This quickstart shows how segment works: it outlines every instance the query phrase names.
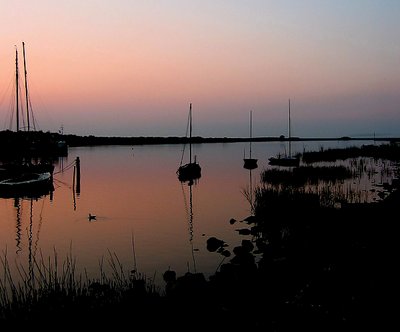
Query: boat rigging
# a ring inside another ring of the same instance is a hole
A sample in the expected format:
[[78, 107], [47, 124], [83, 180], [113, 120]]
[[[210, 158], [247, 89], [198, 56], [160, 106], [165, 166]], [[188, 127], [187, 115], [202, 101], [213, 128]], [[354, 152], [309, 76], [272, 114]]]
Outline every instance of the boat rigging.
[[292, 142], [291, 133], [291, 128], [290, 107], [290, 100], [289, 98], [288, 119], [288, 129], [289, 135], [288, 140], [289, 152], [287, 155], [283, 156], [279, 155], [275, 157], [270, 157], [269, 160], [269, 164], [272, 165], [282, 166], [295, 167], [299, 166], [300, 160], [301, 159], [297, 156], [292, 156], [291, 147], [291, 140]]
[[250, 128], [249, 130], [250, 134], [249, 153], [249, 158], [246, 158], [244, 155], [244, 166], [242, 166], [246, 169], [254, 169], [258, 167], [257, 162], [258, 160], [254, 158], [252, 158], [252, 111], [250, 111]]
[[197, 160], [195, 155], [193, 162], [192, 160], [192, 103], [190, 103], [188, 123], [189, 127], [189, 162], [183, 165], [183, 160], [185, 149], [183, 152], [181, 160], [180, 165], [177, 171], [178, 179], [182, 182], [188, 182], [191, 184], [196, 181], [201, 177], [201, 168]]

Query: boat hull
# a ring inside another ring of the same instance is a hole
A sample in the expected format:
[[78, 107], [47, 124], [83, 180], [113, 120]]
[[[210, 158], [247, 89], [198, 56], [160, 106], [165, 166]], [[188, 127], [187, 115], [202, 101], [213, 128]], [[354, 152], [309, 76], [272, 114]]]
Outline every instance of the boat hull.
[[45, 172], [43, 173], [30, 173], [22, 174], [18, 176], [0, 181], [0, 195], [2, 198], [25, 197], [39, 197], [48, 194], [54, 190], [52, 174], [49, 172]]
[[299, 166], [300, 162], [300, 159], [296, 157], [273, 157], [269, 158], [269, 164], [272, 165], [280, 166], [295, 167]]
[[182, 182], [193, 181], [199, 179], [201, 176], [201, 168], [199, 164], [197, 163], [189, 163], [179, 167], [177, 171], [178, 177], [178, 179]]
[[258, 166], [257, 161], [258, 163], [258, 160], [253, 158], [245, 158], [244, 161], [244, 166], [242, 166], [246, 169], [256, 169]]

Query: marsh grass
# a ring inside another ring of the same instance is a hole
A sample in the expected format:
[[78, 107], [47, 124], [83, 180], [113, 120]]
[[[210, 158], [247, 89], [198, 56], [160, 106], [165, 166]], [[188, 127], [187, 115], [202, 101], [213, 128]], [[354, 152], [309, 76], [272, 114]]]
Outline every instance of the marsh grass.
[[305, 163], [311, 163], [327, 161], [330, 162], [361, 157], [369, 157], [375, 159], [384, 159], [394, 161], [400, 161], [400, 145], [396, 143], [389, 143], [391, 144], [369, 145], [364, 145], [360, 147], [337, 148], [325, 149], [321, 147], [319, 151], [304, 151], [302, 154], [302, 161]]
[[[370, 203], [380, 201], [388, 195], [393, 181], [398, 175], [398, 158], [399, 148], [393, 144], [388, 147], [384, 146], [367, 146], [360, 148], [355, 148], [324, 150], [316, 152], [303, 153], [303, 166], [289, 169], [273, 168], [265, 169], [261, 174], [261, 189], [264, 193], [270, 190], [269, 197], [280, 192], [279, 196], [283, 199], [287, 192], [295, 193], [296, 201], [300, 194], [306, 195], [313, 194], [318, 195], [321, 207], [333, 207], [340, 208], [342, 204], [357, 203]], [[378, 157], [384, 157], [389, 159], [382, 159]]]
[[[48, 319], [60, 316], [65, 317], [72, 314], [79, 316], [97, 314], [105, 310], [110, 314], [114, 314], [121, 309], [121, 304], [128, 304], [129, 308], [137, 306], [136, 301], [145, 298], [158, 297], [160, 292], [152, 281], [135, 269], [126, 272], [116, 254], [109, 251], [106, 262], [103, 257], [99, 263], [99, 278], [89, 278], [86, 272], [82, 273], [77, 272], [77, 262], [71, 251], [64, 259], [60, 260], [55, 249], [52, 257], [45, 258], [40, 252], [39, 257], [35, 257], [29, 262], [27, 267], [20, 265], [16, 266], [18, 277], [13, 276], [11, 263], [8, 258], [6, 250], [1, 258], [2, 274], [0, 278], [0, 321], [23, 321], [40, 320], [44, 314], [49, 315]], [[110, 273], [105, 273], [107, 262]]]
[[[1, 258], [0, 285], [0, 327], [9, 322], [13, 324], [38, 322], [42, 325], [54, 320], [60, 328], [70, 322], [74, 329], [82, 319], [101, 328], [106, 321], [133, 329], [141, 322], [149, 329], [155, 327], [212, 329], [291, 331], [295, 330], [320, 331], [365, 330], [377, 321], [379, 331], [383, 321], [379, 315], [387, 300], [383, 293], [392, 295], [392, 283], [387, 281], [390, 270], [392, 248], [390, 239], [392, 220], [384, 215], [398, 215], [399, 188], [387, 199], [379, 204], [345, 206], [339, 210], [324, 207], [332, 207], [341, 202], [363, 201], [365, 192], [354, 189], [353, 182], [359, 187], [363, 180], [357, 175], [367, 173], [369, 180], [383, 185], [392, 172], [390, 166], [383, 161], [381, 170], [376, 170], [373, 165], [357, 157], [351, 162], [354, 167], [349, 181], [344, 184], [349, 174], [341, 168], [330, 168], [330, 172], [317, 168], [306, 168], [301, 176], [300, 186], [291, 184], [292, 174], [274, 172], [269, 184], [265, 182], [255, 188], [254, 193], [250, 188], [243, 191], [244, 197], [252, 203], [252, 216], [243, 220], [248, 224], [253, 243], [246, 239], [232, 250], [232, 257], [226, 254], [227, 250], [215, 250], [224, 257], [215, 274], [207, 283], [201, 273], [188, 273], [183, 277], [175, 277], [173, 270], [163, 276], [171, 276], [167, 296], [163, 296], [150, 279], [138, 272], [134, 251], [133, 270], [126, 270], [115, 253], [108, 251], [108, 256], [99, 261], [99, 278], [89, 278], [87, 273], [78, 273], [76, 260], [71, 249], [66, 258], [60, 259], [55, 249], [52, 257], [33, 254], [27, 266], [17, 265], [18, 278], [15, 278], [6, 250]], [[314, 179], [304, 184], [304, 175], [307, 171]], [[271, 183], [280, 176], [286, 181]], [[227, 244], [217, 239], [221, 246]]]

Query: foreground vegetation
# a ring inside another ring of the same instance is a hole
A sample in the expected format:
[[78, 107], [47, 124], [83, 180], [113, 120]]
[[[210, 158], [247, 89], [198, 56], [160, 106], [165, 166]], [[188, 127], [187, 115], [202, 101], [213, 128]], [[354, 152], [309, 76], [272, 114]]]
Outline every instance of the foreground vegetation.
[[[209, 238], [206, 244], [208, 250], [221, 257], [222, 262], [216, 273], [207, 280], [202, 273], [189, 273], [178, 277], [174, 271], [164, 271], [165, 290], [159, 291], [143, 276], [134, 270], [126, 276], [116, 256], [110, 253], [108, 262], [112, 268], [112, 275], [108, 278], [100, 265], [100, 278], [93, 280], [77, 274], [72, 255], [60, 263], [55, 252], [53, 259], [35, 258], [27, 271], [20, 269], [22, 284], [13, 283], [6, 252], [2, 260], [3, 274], [0, 285], [0, 316], [2, 324], [18, 325], [24, 322], [30, 326], [53, 322], [74, 328], [78, 322], [99, 328], [107, 324], [129, 328], [218, 329], [281, 331], [305, 330], [312, 331], [357, 331], [374, 328], [383, 331], [394, 313], [388, 301], [392, 296], [396, 280], [393, 271], [397, 261], [396, 216], [399, 212], [400, 194], [397, 176], [388, 186], [382, 199], [373, 203], [348, 202], [342, 197], [341, 205], [327, 204], [320, 192], [304, 191], [299, 184], [307, 180], [308, 174], [316, 174], [319, 181], [330, 183], [337, 177], [340, 181], [350, 175], [342, 169], [335, 169], [327, 176], [326, 170], [307, 168], [296, 176], [282, 171], [283, 175], [276, 170], [273, 176], [264, 174], [264, 181], [255, 191], [254, 214], [243, 220], [229, 220], [237, 226], [244, 239], [239, 247], [231, 248], [223, 239]], [[273, 187], [267, 185], [273, 179], [281, 179], [285, 184]]]

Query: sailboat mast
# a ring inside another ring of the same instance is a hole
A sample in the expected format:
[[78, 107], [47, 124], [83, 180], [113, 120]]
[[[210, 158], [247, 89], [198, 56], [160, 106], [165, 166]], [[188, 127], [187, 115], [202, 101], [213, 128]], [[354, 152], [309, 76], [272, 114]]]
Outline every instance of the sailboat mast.
[[288, 122], [289, 139], [289, 157], [291, 157], [291, 129], [290, 114], [290, 98], [289, 101]]
[[26, 43], [22, 42], [23, 48], [24, 70], [25, 84], [26, 105], [26, 109], [27, 123], [27, 127], [28, 133], [30, 130], [30, 120], [29, 115], [28, 94], [27, 75], [26, 63], [25, 48], [25, 44]]
[[19, 129], [19, 85], [18, 66], [18, 51], [16, 47], [16, 58], [15, 62], [16, 66], [16, 130], [18, 133]]
[[191, 144], [192, 138], [192, 103], [190, 103], [189, 118], [189, 151], [189, 162], [192, 163], [192, 148]]
[[250, 111], [250, 157], [251, 159], [252, 147], [252, 111]]

